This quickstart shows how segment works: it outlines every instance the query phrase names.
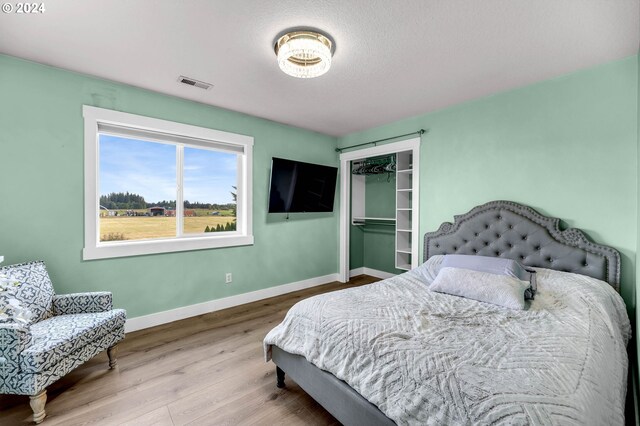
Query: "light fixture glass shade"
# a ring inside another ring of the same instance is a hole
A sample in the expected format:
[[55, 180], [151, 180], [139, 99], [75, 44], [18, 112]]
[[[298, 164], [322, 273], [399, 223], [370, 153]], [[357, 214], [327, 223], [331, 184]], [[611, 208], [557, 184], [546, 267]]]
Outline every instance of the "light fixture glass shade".
[[327, 37], [319, 33], [310, 31], [296, 31], [284, 35], [277, 40], [275, 47], [275, 51], [277, 55], [278, 63], [282, 71], [291, 76], [299, 78], [311, 78], [320, 76], [327, 72], [331, 66], [332, 52], [331, 54], [332, 43]]

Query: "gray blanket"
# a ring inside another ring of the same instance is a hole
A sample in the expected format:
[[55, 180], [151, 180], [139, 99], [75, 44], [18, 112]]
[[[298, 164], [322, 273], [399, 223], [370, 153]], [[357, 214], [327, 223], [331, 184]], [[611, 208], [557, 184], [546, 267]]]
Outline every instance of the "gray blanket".
[[343, 380], [398, 424], [577, 424], [623, 424], [627, 368], [626, 345], [630, 336], [630, 325], [622, 299], [609, 284], [584, 276], [538, 268], [538, 293], [524, 311], [502, 308], [494, 305], [430, 291], [427, 287], [437, 271], [439, 259], [433, 258], [418, 269], [374, 284], [320, 295], [298, 302], [288, 313], [284, 321], [270, 332], [264, 340], [266, 358], [270, 360], [270, 345], [275, 345], [290, 353], [301, 355], [315, 365]]

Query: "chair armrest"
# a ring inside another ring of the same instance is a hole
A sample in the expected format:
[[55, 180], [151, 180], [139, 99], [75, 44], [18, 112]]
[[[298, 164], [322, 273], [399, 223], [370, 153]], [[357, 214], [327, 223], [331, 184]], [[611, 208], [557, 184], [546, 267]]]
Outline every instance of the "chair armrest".
[[19, 371], [19, 361], [20, 353], [26, 348], [31, 345], [31, 334], [28, 328], [16, 323], [0, 323], [0, 377], [8, 377]]
[[77, 293], [58, 295], [54, 295], [53, 300], [53, 305], [54, 315], [60, 315], [103, 312], [112, 310], [112, 293], [108, 292], [89, 292], [85, 293]]

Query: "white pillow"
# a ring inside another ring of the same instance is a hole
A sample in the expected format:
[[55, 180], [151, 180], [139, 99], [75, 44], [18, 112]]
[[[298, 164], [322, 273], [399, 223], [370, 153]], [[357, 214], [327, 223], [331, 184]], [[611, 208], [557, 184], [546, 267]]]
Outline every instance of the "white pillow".
[[439, 271], [441, 266], [440, 266], [445, 256], [443, 255], [433, 255], [426, 261], [417, 267], [409, 271], [408, 273], [414, 275], [418, 279], [423, 282], [427, 285], [431, 285], [435, 279]]
[[450, 267], [443, 267], [429, 288], [430, 290], [493, 304], [507, 308], [524, 310], [525, 306], [524, 294], [529, 285], [529, 281], [523, 281], [510, 276]]
[[525, 299], [534, 299], [535, 292], [537, 288], [535, 271], [527, 269], [517, 261], [507, 258], [490, 257], [484, 256], [451, 254], [445, 256], [441, 263], [441, 267], [450, 267], [475, 270], [475, 271], [486, 272], [495, 274], [511, 276], [521, 280], [530, 282], [529, 288], [525, 293]]

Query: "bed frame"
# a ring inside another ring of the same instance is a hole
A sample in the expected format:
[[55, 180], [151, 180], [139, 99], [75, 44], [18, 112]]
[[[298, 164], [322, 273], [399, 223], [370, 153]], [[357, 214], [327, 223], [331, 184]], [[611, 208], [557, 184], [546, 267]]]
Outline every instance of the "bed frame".
[[[590, 276], [607, 282], [619, 292], [620, 270], [620, 254], [610, 247], [590, 242], [582, 231], [572, 228], [560, 230], [560, 219], [544, 216], [531, 208], [514, 202], [504, 201], [494, 201], [475, 207], [466, 214], [454, 216], [454, 223], [444, 222], [436, 232], [425, 233], [423, 257], [424, 261], [435, 255], [452, 254], [465, 254], [507, 258], [516, 260], [526, 266], [547, 268]], [[391, 425], [395, 423], [348, 385], [331, 374], [316, 367], [301, 356], [291, 354], [273, 345], [271, 358], [276, 365], [278, 387], [284, 387], [285, 371], [303, 389], [342, 423], [348, 425]]]

